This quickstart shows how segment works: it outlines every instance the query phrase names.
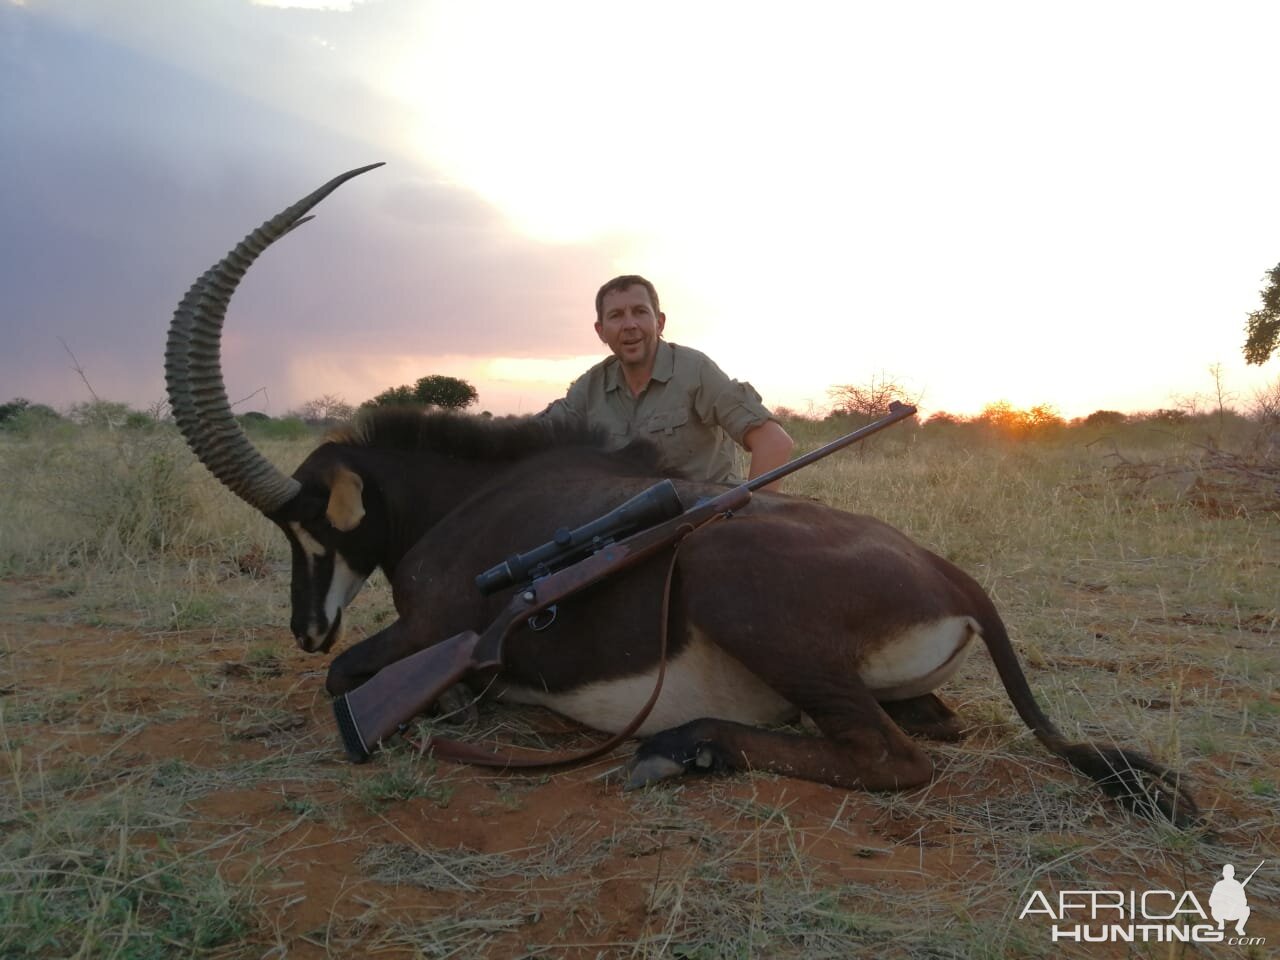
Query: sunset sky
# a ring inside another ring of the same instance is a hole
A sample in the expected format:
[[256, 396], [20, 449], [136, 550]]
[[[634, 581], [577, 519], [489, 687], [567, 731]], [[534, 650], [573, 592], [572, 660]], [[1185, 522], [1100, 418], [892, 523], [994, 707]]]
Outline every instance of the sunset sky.
[[355, 402], [432, 372], [467, 378], [493, 413], [536, 412], [604, 352], [592, 329], [594, 290], [615, 273], [645, 273], [661, 290], [669, 340], [703, 349], [772, 404], [822, 411], [829, 386], [888, 375], [908, 386], [926, 411], [975, 412], [994, 400], [1053, 405], [1065, 415], [1150, 409], [1210, 391], [1214, 363], [1241, 404], [1280, 375], [1280, 358], [1251, 369], [1241, 359], [1245, 320], [1280, 253], [1278, 3], [950, 3], [507, 2], [160, 0], [0, 0], [0, 126], [5, 144], [0, 205], [0, 402], [16, 395], [60, 407], [89, 398], [68, 349], [100, 396], [144, 407], [163, 397], [162, 356], [168, 317], [188, 285], [250, 229], [339, 171], [379, 160], [388, 165], [345, 186], [253, 269], [233, 304], [223, 347], [229, 394], [274, 415], [326, 392]]

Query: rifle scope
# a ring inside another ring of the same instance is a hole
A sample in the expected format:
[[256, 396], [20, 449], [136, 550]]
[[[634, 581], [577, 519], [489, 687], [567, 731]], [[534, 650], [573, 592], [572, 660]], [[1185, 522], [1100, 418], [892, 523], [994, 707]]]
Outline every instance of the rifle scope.
[[563, 527], [557, 530], [552, 540], [525, 553], [518, 554], [478, 575], [475, 581], [481, 593], [487, 595], [511, 585], [527, 582], [541, 566], [551, 569], [579, 555], [603, 546], [606, 541], [621, 534], [655, 525], [686, 512], [672, 481], [665, 478], [609, 512], [573, 530]]

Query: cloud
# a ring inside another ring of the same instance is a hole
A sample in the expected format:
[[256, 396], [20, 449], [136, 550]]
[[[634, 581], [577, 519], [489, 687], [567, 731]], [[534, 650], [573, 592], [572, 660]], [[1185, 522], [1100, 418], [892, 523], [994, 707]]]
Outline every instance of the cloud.
[[[389, 165], [354, 182], [319, 207], [317, 220], [280, 242], [246, 278], [227, 324], [228, 391], [237, 397], [268, 386], [276, 404], [289, 405], [326, 389], [282, 382], [281, 371], [309, 353], [379, 355], [578, 355], [593, 350], [591, 296], [610, 266], [608, 250], [539, 245], [517, 238], [493, 208], [416, 160], [354, 134], [345, 133], [61, 20], [0, 10], [0, 26], [10, 37], [0, 56], [7, 80], [0, 95], [0, 113], [9, 141], [20, 145], [7, 160], [9, 188], [0, 194], [0, 228], [8, 255], [0, 260], [1, 320], [7, 350], [0, 357], [0, 390], [60, 405], [84, 396], [57, 337], [71, 345], [100, 394], [141, 404], [161, 396], [161, 354], [168, 320], [185, 287], [253, 227], [341, 170], [378, 159]], [[369, 96], [364, 117], [396, 114], [397, 106]]]
[[0, 324], [12, 349], [0, 358], [0, 389], [60, 403], [81, 395], [54, 334], [66, 336], [103, 393], [140, 403], [160, 393], [159, 352], [168, 315], [187, 284], [251, 227], [340, 170], [380, 159], [389, 166], [346, 187], [249, 274], [228, 325], [228, 387], [239, 396], [266, 385], [281, 404], [318, 392], [283, 374], [314, 353], [358, 362], [372, 380], [387, 357], [590, 357], [591, 294], [605, 276], [640, 271], [659, 283], [674, 340], [704, 349], [775, 402], [797, 405], [884, 368], [908, 374], [942, 407], [993, 399], [1087, 405], [1132, 381], [1156, 398], [1200, 378], [1205, 364], [1238, 355], [1244, 314], [1255, 305], [1259, 275], [1274, 262], [1273, 126], [1266, 125], [1271, 6], [1225, 7], [1211, 17], [1137, 7], [1009, 8], [1007, 4], [805, 5], [792, 10], [656, 2], [640, 20], [609, 4], [555, 0], [530, 6], [389, 1], [334, 7], [261, 5], [242, 0], [34, 0], [27, 8], [0, 4], [0, 120], [6, 135], [6, 191], [0, 195], [0, 239], [13, 254], [0, 263]]

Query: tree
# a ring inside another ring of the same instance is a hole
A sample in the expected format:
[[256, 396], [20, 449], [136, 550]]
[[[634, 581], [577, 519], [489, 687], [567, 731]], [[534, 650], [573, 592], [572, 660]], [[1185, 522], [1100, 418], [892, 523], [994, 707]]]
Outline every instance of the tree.
[[412, 387], [405, 385], [389, 388], [364, 403], [364, 407], [411, 405], [415, 400]]
[[986, 406], [976, 418], [974, 422], [985, 423], [998, 432], [1007, 436], [1021, 438], [1042, 434], [1064, 425], [1063, 419], [1051, 404], [1034, 405], [1030, 410], [1022, 410], [1015, 408], [1007, 401], [1001, 400]]
[[1280, 426], [1280, 378], [1257, 390], [1254, 395], [1254, 402], [1250, 410], [1250, 415], [1260, 423], [1270, 426]]
[[1246, 327], [1247, 339], [1244, 348], [1244, 354], [1247, 364], [1260, 365], [1267, 361], [1280, 344], [1280, 264], [1268, 271], [1269, 285], [1260, 292], [1263, 304], [1262, 309], [1249, 314]]
[[69, 411], [70, 419], [78, 425], [112, 430], [121, 428], [129, 424], [130, 415], [135, 412], [130, 409], [127, 404], [121, 402], [97, 399], [90, 401], [80, 402], [72, 405]]
[[1035, 433], [1041, 433], [1047, 430], [1064, 426], [1065, 422], [1052, 404], [1037, 404], [1024, 414], [1024, 419], [1029, 431]]
[[478, 402], [478, 394], [475, 388], [465, 380], [441, 375], [429, 375], [418, 380], [413, 386], [403, 385], [387, 389], [362, 405], [368, 407], [395, 405], [412, 405], [435, 406], [447, 409], [460, 410]]
[[414, 387], [414, 395], [417, 402], [449, 409], [461, 410], [478, 402], [478, 394], [475, 388], [465, 380], [442, 375], [429, 375], [418, 380]]
[[341, 397], [331, 394], [326, 394], [307, 401], [289, 413], [310, 424], [328, 424], [351, 419], [355, 412], [354, 408]]
[[831, 386], [827, 392], [832, 401], [832, 413], [858, 416], [874, 419], [881, 417], [888, 411], [889, 404], [896, 400], [916, 404], [916, 399], [908, 396], [905, 388], [892, 376], [881, 371], [864, 384], [844, 384]]

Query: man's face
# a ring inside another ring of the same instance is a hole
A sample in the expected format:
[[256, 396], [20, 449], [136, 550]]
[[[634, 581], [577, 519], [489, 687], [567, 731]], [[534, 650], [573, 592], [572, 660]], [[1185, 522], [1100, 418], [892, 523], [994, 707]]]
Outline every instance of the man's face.
[[665, 317], [661, 312], [655, 313], [647, 291], [644, 286], [636, 284], [621, 290], [609, 291], [602, 300], [602, 320], [596, 321], [595, 328], [600, 338], [626, 367], [644, 367], [652, 364], [656, 351], [658, 339], [665, 326]]

